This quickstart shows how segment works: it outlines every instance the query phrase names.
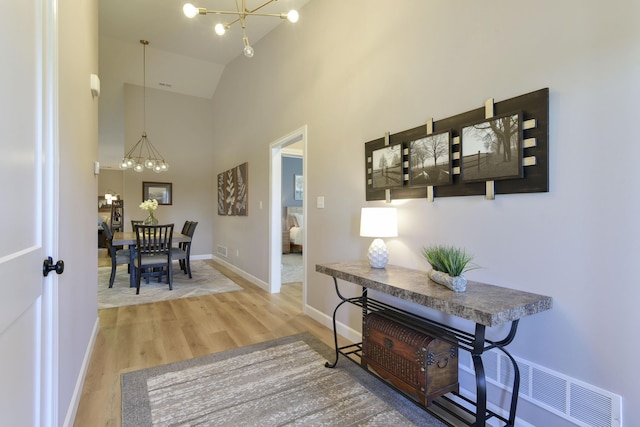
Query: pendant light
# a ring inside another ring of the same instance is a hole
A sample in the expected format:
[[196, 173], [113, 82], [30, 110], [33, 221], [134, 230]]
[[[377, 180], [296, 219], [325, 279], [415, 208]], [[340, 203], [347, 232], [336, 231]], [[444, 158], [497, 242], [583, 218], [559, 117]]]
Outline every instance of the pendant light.
[[170, 168], [168, 164], [159, 152], [148, 139], [146, 131], [146, 46], [150, 43], [146, 40], [139, 40], [143, 47], [143, 130], [141, 138], [138, 141], [127, 153], [122, 160], [120, 166], [121, 169], [132, 169], [137, 172], [141, 172], [146, 169], [150, 169], [157, 173], [165, 172]]

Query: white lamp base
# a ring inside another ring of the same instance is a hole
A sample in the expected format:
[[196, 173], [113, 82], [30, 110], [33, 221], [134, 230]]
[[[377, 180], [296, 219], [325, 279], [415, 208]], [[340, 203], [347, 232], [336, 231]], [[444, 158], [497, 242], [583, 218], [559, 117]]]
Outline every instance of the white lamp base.
[[368, 259], [371, 267], [376, 268], [385, 268], [388, 262], [388, 251], [386, 246], [384, 242], [381, 238], [375, 238], [371, 244], [368, 250]]

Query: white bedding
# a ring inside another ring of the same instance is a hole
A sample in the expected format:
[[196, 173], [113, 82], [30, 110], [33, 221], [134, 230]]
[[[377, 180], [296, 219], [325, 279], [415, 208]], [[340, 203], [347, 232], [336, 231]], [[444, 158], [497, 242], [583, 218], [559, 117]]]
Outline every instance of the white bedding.
[[303, 235], [302, 228], [300, 227], [295, 227], [295, 226], [290, 229], [290, 241], [292, 244], [301, 245], [303, 244]]

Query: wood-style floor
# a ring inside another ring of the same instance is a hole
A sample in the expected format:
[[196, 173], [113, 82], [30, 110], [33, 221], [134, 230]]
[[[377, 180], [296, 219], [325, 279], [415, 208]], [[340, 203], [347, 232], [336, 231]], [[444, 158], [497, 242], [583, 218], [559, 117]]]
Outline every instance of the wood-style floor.
[[280, 294], [270, 294], [261, 289], [213, 261], [208, 262], [243, 287], [242, 291], [102, 310], [98, 312], [100, 324], [83, 389], [74, 425], [79, 427], [90, 426], [121, 426], [121, 392], [120, 377], [122, 373], [179, 361], [303, 332], [309, 332], [333, 347], [333, 336], [330, 330], [302, 313], [302, 284], [284, 285]]

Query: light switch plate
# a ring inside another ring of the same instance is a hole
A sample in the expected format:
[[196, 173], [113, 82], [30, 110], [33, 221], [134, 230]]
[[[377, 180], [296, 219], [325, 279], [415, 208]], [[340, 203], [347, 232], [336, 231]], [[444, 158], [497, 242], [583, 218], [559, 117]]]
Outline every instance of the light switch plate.
[[92, 96], [96, 97], [100, 95], [100, 81], [99, 77], [95, 74], [91, 74], [90, 77], [90, 85]]
[[324, 196], [318, 196], [317, 199], [317, 208], [320, 209], [324, 208], [325, 207], [324, 202]]

